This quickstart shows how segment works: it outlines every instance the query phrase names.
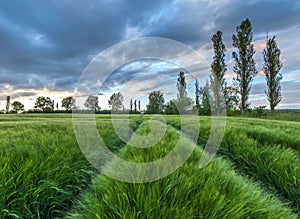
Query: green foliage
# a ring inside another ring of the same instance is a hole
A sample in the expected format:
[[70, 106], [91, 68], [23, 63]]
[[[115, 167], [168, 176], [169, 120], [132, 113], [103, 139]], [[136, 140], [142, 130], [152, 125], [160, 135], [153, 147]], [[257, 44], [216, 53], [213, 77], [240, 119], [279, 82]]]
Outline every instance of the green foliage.
[[[289, 122], [281, 123], [283, 125], [279, 125], [277, 121], [273, 121], [273, 128], [269, 128], [265, 127], [263, 123], [258, 123], [254, 125], [244, 125], [243, 129], [241, 130], [249, 136], [247, 137], [249, 137], [257, 141], [258, 145], [262, 146], [263, 145], [276, 145], [277, 147], [284, 148], [290, 148], [296, 151], [300, 154], [300, 138], [299, 134], [300, 128], [296, 126], [299, 125], [294, 123]], [[270, 124], [269, 120], [266, 124]]]
[[130, 99], [130, 112], [134, 111], [133, 110], [133, 101], [134, 100]]
[[[292, 122], [246, 118], [227, 118], [227, 126], [224, 138], [218, 153], [223, 157], [216, 157], [206, 168], [198, 169], [199, 159], [203, 152], [201, 148], [206, 144], [211, 128], [211, 117], [187, 117], [192, 123], [187, 123], [188, 127], [182, 142], [187, 147], [195, 147], [188, 139], [189, 135], [199, 134], [198, 145], [185, 164], [169, 176], [154, 182], [140, 184], [124, 183], [97, 173], [84, 157], [77, 144], [73, 131], [71, 115], [67, 114], [18, 114], [0, 116], [0, 195], [0, 218], [61, 218], [68, 214], [70, 218], [203, 218], [296, 218], [299, 214], [300, 152], [299, 123]], [[157, 144], [150, 148], [138, 148], [125, 144], [115, 132], [110, 115], [96, 115], [96, 127], [108, 148], [122, 158], [132, 162], [147, 162], [156, 160], [167, 155], [181, 136], [177, 129], [181, 129], [181, 119], [177, 116], [165, 116], [168, 126], [165, 135]], [[150, 133], [149, 116], [130, 116], [130, 126], [140, 137]], [[200, 132], [196, 134], [192, 124], [196, 119], [200, 119]], [[115, 119], [126, 119], [125, 115], [118, 115]], [[130, 139], [130, 132], [127, 132], [125, 137]]]
[[200, 89], [198, 80], [196, 77], [195, 86], [195, 104], [196, 108], [199, 108], [200, 104]]
[[266, 106], [257, 106], [259, 107], [255, 107], [254, 111], [256, 112], [257, 116], [257, 117], [262, 118], [264, 115], [265, 117], [267, 113], [266, 108]]
[[178, 93], [177, 95], [178, 99], [181, 99], [187, 96], [186, 88], [186, 84], [185, 79], [184, 72], [180, 71], [178, 75], [177, 83], [177, 87]]
[[13, 108], [13, 110], [17, 113], [21, 112], [19, 111], [24, 111], [24, 106], [21, 102], [17, 101], [15, 101], [11, 104]]
[[98, 96], [90, 96], [92, 95], [88, 96], [88, 97], [85, 102], [84, 105], [86, 107], [91, 111], [99, 111], [100, 109], [98, 98]]
[[297, 213], [300, 209], [300, 196], [299, 192], [300, 176], [300, 160], [296, 152], [288, 149], [282, 149], [273, 145], [266, 144], [259, 147], [256, 141], [248, 138], [244, 134], [230, 135], [226, 134], [224, 141], [220, 152], [232, 159], [238, 168], [253, 179], [262, 182], [268, 188], [276, 194], [282, 196], [282, 200], [286, 199], [292, 202], [291, 206]]
[[134, 103], [134, 111], [137, 112], [137, 100], [135, 100]]
[[239, 109], [239, 105], [240, 99], [238, 95], [238, 88], [236, 86], [232, 85], [233, 86], [226, 86], [224, 93], [225, 101], [227, 109], [227, 114], [228, 116], [228, 111], [235, 111]]
[[40, 97], [37, 97], [34, 107], [35, 109], [40, 111], [44, 111], [48, 112], [49, 111], [53, 111], [54, 107], [54, 105], [53, 107], [54, 101], [53, 103], [50, 97], [38, 96]]
[[173, 102], [176, 106], [176, 109], [177, 107], [179, 113], [182, 114], [189, 113], [193, 108], [193, 101], [192, 99], [188, 97], [185, 97], [177, 100], [173, 100]]
[[10, 96], [7, 96], [6, 99], [6, 113], [9, 113], [10, 103], [10, 98], [11, 100]]
[[70, 96], [71, 97], [64, 98], [62, 101], [62, 107], [66, 109], [68, 111], [70, 111], [75, 108], [76, 100], [76, 99]]
[[[62, 216], [68, 209], [81, 190], [89, 184], [93, 169], [84, 158], [77, 146], [70, 121], [70, 119], [57, 120], [57, 119], [50, 120], [41, 118], [26, 117], [22, 116], [22, 120], [17, 120], [13, 123], [7, 122], [2, 122], [0, 136], [1, 139], [0, 152], [1, 157], [0, 162], [0, 218], [52, 218]], [[9, 117], [10, 120], [17, 117]]]
[[141, 111], [141, 101], [139, 99], [138, 104], [138, 110]]
[[279, 120], [292, 121], [300, 121], [300, 111], [298, 110], [276, 110], [275, 112], [271, 114], [267, 114], [266, 118], [267, 117], [269, 119]]
[[178, 109], [175, 103], [175, 100], [172, 100], [168, 102], [165, 107], [165, 113], [168, 115], [178, 115], [179, 113]]
[[109, 100], [108, 99], [108, 103], [111, 107], [112, 111], [121, 111], [123, 108], [123, 95], [120, 92], [112, 94]]
[[[212, 101], [212, 96], [213, 94], [214, 96], [214, 90], [212, 95], [211, 95], [210, 92], [211, 88], [215, 85], [210, 86], [209, 82], [207, 81], [205, 86], [204, 87], [200, 87], [197, 79], [196, 78], [195, 86], [196, 104], [193, 108], [193, 111], [198, 113], [200, 115], [210, 115], [211, 113], [211, 102], [214, 101], [214, 105], [214, 109], [216, 109], [215, 107], [220, 107], [215, 104], [219, 101], [215, 99], [213, 100]], [[218, 89], [217, 86], [219, 85], [217, 81], [215, 82], [212, 81], [211, 83], [215, 83], [216, 87], [214, 88]], [[216, 94], [218, 96], [217, 98], [221, 99], [221, 97], [220, 96]]]
[[275, 35], [272, 39], [267, 38], [266, 48], [263, 51], [264, 62], [263, 71], [264, 71], [267, 83], [268, 89], [266, 92], [270, 106], [271, 111], [272, 113], [275, 109], [275, 108], [280, 102], [282, 98], [281, 93], [281, 89], [280, 82], [282, 79], [282, 75], [280, 71], [282, 67], [283, 66], [281, 61], [280, 60], [280, 56], [281, 52], [277, 45], [276, 41], [275, 40]]
[[233, 46], [239, 51], [231, 53], [235, 61], [234, 71], [236, 74], [236, 78], [233, 78], [238, 86], [238, 92], [240, 96], [240, 108], [242, 115], [246, 111], [249, 106], [248, 100], [251, 87], [251, 83], [253, 79], [257, 75], [257, 71], [255, 67], [255, 62], [253, 58], [255, 53], [254, 48], [252, 41], [252, 26], [250, 21], [248, 18], [241, 22], [241, 24], [236, 29], [237, 34], [232, 36]]
[[[169, 176], [154, 182], [137, 184], [121, 182], [110, 178], [103, 175], [99, 175], [93, 179], [93, 183], [89, 191], [83, 194], [71, 212], [68, 218], [296, 218], [297, 216], [290, 211], [286, 206], [266, 192], [257, 184], [241, 176], [237, 175], [232, 166], [229, 162], [221, 158], [216, 158], [205, 168], [199, 170], [199, 159], [203, 152], [200, 148], [196, 148], [186, 163]], [[163, 157], [173, 148], [174, 144], [179, 139], [179, 133], [173, 128], [169, 126], [162, 140], [151, 148], [144, 149], [133, 147], [127, 145], [120, 151], [120, 155], [127, 160], [134, 162], [148, 162]], [[140, 135], [144, 135], [150, 131], [146, 120], [140, 127], [137, 132]], [[183, 138], [183, 144], [189, 147], [194, 146], [188, 139]], [[175, 120], [179, 117], [167, 117]]]
[[152, 91], [149, 95], [149, 104], [147, 105], [147, 109], [146, 113], [153, 114], [158, 114], [163, 112], [164, 103], [165, 101], [163, 95], [164, 94], [159, 91]]
[[[260, 182], [273, 193], [281, 197], [283, 201], [289, 200], [294, 211], [299, 213], [300, 205], [300, 195], [299, 191], [300, 177], [300, 160], [299, 155], [296, 151], [300, 151], [300, 142], [298, 137], [299, 133], [299, 124], [290, 122], [280, 121], [273, 121], [243, 118], [227, 118], [227, 128], [220, 148], [218, 153], [233, 161], [237, 169], [248, 176], [252, 179]], [[211, 127], [208, 123], [210, 118], [203, 117], [200, 122], [200, 132], [198, 140], [198, 144], [203, 147], [206, 143], [210, 132]], [[180, 118], [173, 117], [167, 120], [171, 124], [180, 130]], [[194, 131], [191, 129], [186, 129], [190, 132]], [[292, 147], [295, 151], [288, 149]]]
[[[91, 183], [91, 176], [97, 173], [95, 170], [84, 157], [77, 144], [73, 130], [71, 115], [65, 114], [27, 114], [25, 115], [12, 115], [0, 118], [1, 123], [0, 136], [1, 141], [0, 148], [0, 214], [0, 218], [60, 218], [64, 216], [70, 208], [78, 195], [84, 189]], [[104, 141], [112, 151], [117, 152], [124, 144], [115, 133], [109, 115], [102, 116], [96, 115], [97, 126]], [[135, 130], [140, 122], [140, 117], [137, 116], [130, 119], [130, 126]]]
[[214, 112], [218, 114], [219, 114], [224, 110], [226, 109], [225, 100], [224, 94], [225, 94], [226, 85], [225, 78], [224, 78], [226, 70], [225, 57], [225, 53], [226, 51], [225, 46], [222, 40], [222, 31], [218, 31], [213, 35], [212, 40], [214, 51], [213, 63], [211, 65], [211, 69], [210, 82], [210, 86], [212, 89], [212, 103], [213, 103], [211, 107]]
[[211, 115], [211, 101], [210, 86], [208, 82], [208, 80], [206, 84], [203, 88], [200, 88], [199, 93], [199, 95], [201, 99], [201, 101], [199, 105], [198, 110], [199, 115]]

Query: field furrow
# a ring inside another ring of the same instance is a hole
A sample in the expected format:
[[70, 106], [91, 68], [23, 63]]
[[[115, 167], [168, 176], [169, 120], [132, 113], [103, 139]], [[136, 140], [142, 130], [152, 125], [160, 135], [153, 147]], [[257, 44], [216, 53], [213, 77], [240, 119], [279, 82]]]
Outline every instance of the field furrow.
[[[230, 163], [219, 157], [214, 158], [212, 162], [203, 169], [199, 169], [199, 160], [203, 152], [201, 148], [194, 145], [191, 141], [186, 138], [181, 136], [179, 132], [171, 126], [167, 126], [166, 132], [161, 140], [150, 148], [138, 148], [131, 145], [126, 145], [119, 153], [120, 157], [133, 162], [140, 163], [154, 161], [166, 156], [174, 148], [174, 144], [180, 139], [183, 146], [187, 148], [194, 148], [193, 153], [183, 165], [170, 175], [154, 182], [142, 183], [129, 183], [118, 181], [101, 174], [94, 178], [92, 185], [80, 198], [70, 214], [68, 218], [298, 218], [288, 207], [270, 194], [266, 192], [257, 184], [248, 179], [237, 174]], [[150, 132], [148, 120], [145, 120], [137, 131], [139, 135], [144, 136]], [[157, 171], [165, 172], [171, 167], [167, 164]], [[108, 168], [120, 168], [116, 163], [112, 162]], [[146, 173], [141, 169], [139, 173], [141, 177]], [[162, 124], [160, 121], [156, 121], [159, 128]], [[130, 173], [127, 169], [123, 171], [128, 171], [128, 176], [130, 179]], [[139, 144], [146, 144], [142, 140]], [[176, 158], [173, 164], [176, 165]]]
[[[70, 208], [76, 198], [91, 182], [91, 176], [95, 174], [96, 170], [86, 159], [79, 148], [74, 134], [71, 117], [70, 115], [43, 115], [36, 117], [29, 115], [10, 117], [3, 115], [1, 118], [0, 128], [0, 218], [52, 218], [63, 217]], [[112, 151], [116, 151], [125, 144], [122, 142], [114, 132], [110, 119], [106, 117], [105, 118], [97, 117], [96, 119], [99, 132]], [[139, 117], [132, 117], [130, 124], [132, 128], [136, 129], [141, 121]]]
[[[275, 139], [281, 139], [277, 135], [275, 131], [269, 130], [273, 135], [269, 134], [267, 139], [269, 144], [260, 142], [264, 141], [254, 140], [248, 137], [247, 132], [252, 129], [248, 127], [249, 123], [244, 124], [245, 120], [240, 118], [238, 119], [228, 119], [224, 137], [218, 153], [226, 158], [230, 159], [234, 163], [235, 169], [248, 176], [252, 179], [260, 183], [271, 192], [275, 195], [280, 197], [284, 201], [289, 201], [292, 209], [299, 214], [300, 206], [300, 195], [299, 191], [300, 185], [300, 159], [299, 155], [296, 151], [289, 148], [283, 148], [272, 141]], [[201, 119], [198, 143], [202, 148], [205, 145], [211, 128], [209, 118]], [[180, 129], [180, 119], [172, 117], [174, 118], [167, 118], [168, 122], [178, 129]], [[297, 133], [297, 127], [290, 126], [289, 129]], [[192, 128], [187, 130], [192, 133]], [[279, 126], [275, 125], [275, 129]], [[275, 122], [281, 124], [277, 121]]]

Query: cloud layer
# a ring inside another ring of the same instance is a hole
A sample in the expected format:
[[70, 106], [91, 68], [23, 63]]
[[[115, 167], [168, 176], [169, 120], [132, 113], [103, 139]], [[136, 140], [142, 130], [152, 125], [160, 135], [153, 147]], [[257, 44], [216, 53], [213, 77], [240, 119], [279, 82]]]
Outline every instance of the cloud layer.
[[[128, 2], [119, 0], [107, 1], [55, 1], [39, 2], [38, 1], [6, 1], [1, 3], [0, 14], [0, 100], [5, 100], [5, 95], [10, 95], [14, 98], [31, 99], [46, 91], [58, 98], [59, 94], [71, 93], [75, 90], [80, 76], [87, 65], [97, 54], [119, 42], [140, 37], [164, 37], [184, 43], [201, 53], [209, 64], [212, 59], [211, 35], [218, 30], [223, 31], [225, 44], [227, 48], [228, 78], [233, 78], [232, 69], [231, 52], [233, 51], [231, 37], [239, 23], [247, 17], [251, 19], [254, 30], [254, 39], [256, 51], [257, 70], [261, 70], [262, 62], [261, 51], [264, 47], [266, 32], [270, 35], [276, 35], [277, 42], [282, 51], [282, 58], [284, 65], [282, 72], [284, 77], [282, 86], [283, 94], [282, 108], [299, 108], [300, 102], [298, 95], [300, 91], [300, 51], [300, 45], [298, 41], [300, 30], [300, 3], [294, 0], [286, 1], [232, 1], [227, 0], [217, 1], [208, 0], [204, 1], [191, 0], [181, 1], [142, 1], [136, 0]], [[145, 86], [156, 83], [152, 89], [166, 86], [166, 81], [159, 81], [151, 74], [157, 62], [137, 63], [133, 69], [116, 71], [106, 85], [107, 92], [113, 92], [120, 84], [130, 81], [139, 84], [145, 82]], [[268, 105], [264, 96], [264, 77], [257, 77], [253, 82], [252, 96], [253, 100], [259, 100], [259, 104]], [[163, 66], [155, 73], [168, 75], [172, 74], [174, 78], [179, 68], [171, 68]], [[115, 58], [120, 58], [122, 54], [115, 54]], [[207, 67], [207, 74], [211, 71]], [[190, 87], [192, 93], [192, 81]], [[150, 83], [151, 77], [154, 81]]]

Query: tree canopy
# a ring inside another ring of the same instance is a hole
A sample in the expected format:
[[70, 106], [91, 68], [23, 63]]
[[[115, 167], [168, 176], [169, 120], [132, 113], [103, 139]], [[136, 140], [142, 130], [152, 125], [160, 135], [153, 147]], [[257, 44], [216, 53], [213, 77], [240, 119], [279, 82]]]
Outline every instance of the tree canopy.
[[232, 35], [233, 45], [238, 51], [232, 53], [233, 59], [235, 60], [235, 64], [233, 70], [237, 76], [234, 79], [236, 84], [238, 85], [238, 93], [240, 96], [240, 110], [242, 115], [246, 111], [250, 104], [248, 102], [249, 97], [249, 93], [251, 89], [251, 83], [253, 79], [257, 74], [257, 71], [255, 67], [255, 62], [253, 57], [255, 53], [254, 48], [252, 41], [253, 36], [252, 29], [253, 29], [250, 21], [248, 18], [241, 22], [241, 24], [236, 29], [236, 35]]
[[34, 107], [35, 109], [45, 111], [51, 111], [53, 110], [52, 105], [53, 107], [53, 103], [50, 97], [39, 96], [36, 100]]
[[89, 110], [94, 111], [99, 111], [100, 109], [99, 105], [98, 96], [94, 96], [90, 95], [91, 96], [88, 96], [84, 104], [84, 106], [88, 108]]
[[155, 114], [156, 113], [162, 113], [163, 111], [164, 104], [165, 100], [164, 101], [163, 93], [160, 92], [162, 91], [152, 91], [149, 95], [149, 104], [147, 106], [147, 113], [151, 113]]
[[226, 105], [224, 100], [224, 96], [226, 88], [226, 84], [224, 76], [227, 69], [226, 67], [225, 60], [225, 55], [226, 49], [224, 44], [222, 40], [222, 31], [218, 31], [213, 35], [212, 40], [214, 50], [214, 54], [213, 61], [211, 65], [210, 85], [212, 89], [212, 106], [211, 106], [213, 111], [218, 114], [222, 112], [222, 111], [226, 109]]
[[69, 111], [75, 108], [76, 100], [76, 99], [70, 96], [71, 97], [64, 98], [62, 101], [62, 107], [66, 109], [68, 111]]
[[283, 65], [281, 61], [280, 60], [280, 56], [281, 52], [277, 45], [276, 40], [275, 42], [275, 37], [274, 35], [271, 39], [267, 38], [266, 47], [263, 51], [264, 62], [263, 69], [266, 78], [267, 84], [268, 89], [265, 92], [270, 105], [271, 112], [274, 112], [275, 108], [280, 102], [282, 98], [281, 93], [281, 87], [280, 82], [282, 79], [282, 75], [280, 71]]
[[17, 113], [21, 112], [19, 111], [24, 111], [24, 106], [21, 102], [17, 101], [15, 101], [11, 104], [13, 108], [13, 110]]
[[111, 107], [113, 112], [114, 111], [121, 111], [123, 108], [123, 95], [119, 92], [117, 93], [112, 94], [109, 100], [108, 99], [108, 103]]

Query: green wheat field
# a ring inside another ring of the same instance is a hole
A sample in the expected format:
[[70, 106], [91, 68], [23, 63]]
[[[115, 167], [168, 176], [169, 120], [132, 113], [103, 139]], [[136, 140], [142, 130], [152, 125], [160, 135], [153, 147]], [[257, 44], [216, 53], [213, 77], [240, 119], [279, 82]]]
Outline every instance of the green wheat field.
[[[216, 156], [206, 167], [199, 169], [199, 161], [210, 132], [211, 117], [200, 117], [200, 129], [197, 146], [185, 164], [168, 176], [157, 181], [146, 183], [129, 183], [117, 181], [99, 173], [84, 157], [77, 143], [74, 133], [71, 114], [22, 114], [18, 115], [0, 115], [0, 218], [107, 218], [161, 218], [166, 219], [185, 218], [296, 218], [300, 217], [300, 129], [299, 122], [233, 117], [228, 117], [224, 138]], [[164, 116], [167, 123], [167, 129], [163, 138], [153, 148], [135, 148], [122, 142], [114, 131], [110, 115], [96, 115], [97, 127], [104, 141], [111, 151], [132, 162], [148, 162], [165, 156], [172, 148], [180, 137], [181, 121], [179, 116]], [[149, 115], [130, 115], [130, 126], [137, 134], [144, 135], [149, 132]], [[193, 132], [192, 128], [187, 131], [186, 136]], [[185, 138], [187, 145], [192, 143]]]

